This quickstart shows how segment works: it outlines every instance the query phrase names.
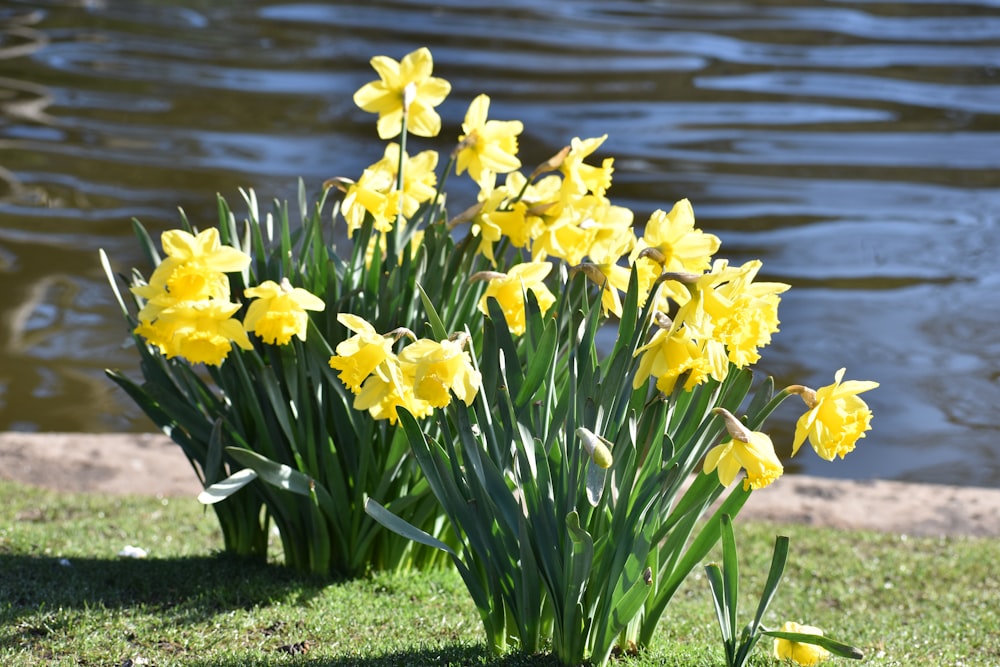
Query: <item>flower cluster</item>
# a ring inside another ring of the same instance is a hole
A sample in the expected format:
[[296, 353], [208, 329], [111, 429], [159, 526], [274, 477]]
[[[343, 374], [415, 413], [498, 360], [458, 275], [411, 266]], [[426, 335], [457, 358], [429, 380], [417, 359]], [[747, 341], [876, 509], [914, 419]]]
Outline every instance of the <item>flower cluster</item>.
[[157, 267], [146, 284], [133, 286], [131, 292], [146, 301], [138, 316], [139, 324], [134, 330], [167, 357], [181, 357], [191, 362], [219, 366], [228, 355], [234, 344], [245, 350], [253, 348], [247, 333], [254, 333], [265, 342], [285, 346], [293, 336], [305, 340], [308, 321], [306, 310], [324, 310], [324, 302], [302, 288], [293, 288], [286, 279], [280, 284], [270, 281], [244, 291], [246, 296], [254, 298], [242, 323], [233, 316], [243, 307], [241, 303], [231, 301], [230, 283], [226, 274], [245, 270], [252, 259], [236, 248], [221, 244], [217, 228], [210, 228], [196, 235], [183, 230], [170, 230], [163, 233], [161, 241], [166, 258]]
[[[607, 663], [614, 644], [645, 646], [676, 587], [751, 491], [767, 487], [784, 473], [771, 438], [757, 429], [786, 397], [799, 394], [808, 409], [796, 426], [793, 455], [807, 440], [824, 460], [845, 456], [870, 427], [872, 412], [858, 395], [879, 385], [845, 379], [841, 368], [833, 385], [816, 390], [796, 385], [775, 394], [771, 382], [755, 384], [750, 369], [779, 328], [778, 308], [788, 284], [760, 280], [761, 261], [733, 265], [717, 256], [721, 239], [698, 228], [692, 204], [685, 198], [636, 225], [634, 212], [609, 200], [615, 160], [597, 155], [607, 137], [576, 138], [529, 173], [522, 173], [521, 121], [491, 119], [488, 95], [472, 99], [442, 173], [438, 151], [407, 152], [407, 136], [436, 137], [443, 123], [436, 110], [452, 90], [448, 81], [434, 76], [431, 52], [423, 47], [397, 61], [381, 55], [370, 61], [379, 77], [354, 93], [357, 106], [378, 116], [377, 134], [388, 142], [380, 158], [355, 177], [326, 180], [322, 201], [294, 227], [278, 205], [279, 234], [261, 222], [254, 195], [243, 194], [252, 211], [242, 235], [221, 201], [219, 229], [166, 231], [161, 237], [165, 258], [147, 280], [132, 285], [147, 382], [142, 386], [113, 374], [164, 431], [171, 433], [203, 474], [203, 502], [217, 503], [227, 547], [252, 555], [266, 552], [268, 520], [278, 525], [286, 561], [315, 572], [352, 575], [409, 562], [412, 535], [424, 547], [443, 549], [463, 571], [494, 649], [516, 638], [523, 650], [536, 651], [550, 632], [555, 653], [564, 664]], [[473, 181], [476, 201], [449, 219], [442, 185], [452, 171]], [[352, 250], [341, 255], [322, 206], [335, 191]], [[595, 351], [598, 327], [612, 318], [620, 324], [614, 347], [604, 358]], [[687, 539], [667, 532], [693, 521], [717, 499], [723, 508]], [[297, 496], [239, 493], [256, 480]], [[679, 503], [680, 487], [663, 481], [702, 473]], [[404, 539], [405, 545], [375, 536], [376, 522]], [[162, 357], [221, 367], [207, 374]], [[457, 539], [478, 536], [455, 551], [440, 538]], [[780, 657], [806, 655], [781, 645]]]
[[[451, 401], [451, 391], [468, 405], [475, 397], [481, 381], [480, 374], [472, 367], [470, 355], [464, 348], [468, 338], [464, 333], [439, 342], [428, 339], [418, 339], [410, 330], [402, 329], [381, 336], [368, 321], [355, 315], [340, 312], [338, 321], [356, 334], [337, 345], [336, 352], [329, 360], [330, 367], [338, 371], [342, 382], [355, 394], [354, 409], [367, 410], [374, 419], [387, 419], [393, 424], [398, 420], [398, 408], [403, 407], [416, 417], [426, 417], [436, 408], [443, 408]], [[416, 339], [397, 354], [393, 352], [393, 340], [405, 337]]]

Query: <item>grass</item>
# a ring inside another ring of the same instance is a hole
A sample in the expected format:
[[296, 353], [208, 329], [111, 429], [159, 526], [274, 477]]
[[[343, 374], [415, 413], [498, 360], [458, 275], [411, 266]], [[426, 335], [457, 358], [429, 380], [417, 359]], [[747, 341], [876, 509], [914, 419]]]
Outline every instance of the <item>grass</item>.
[[[481, 665], [541, 667], [556, 664], [549, 657], [512, 654], [495, 659], [486, 652], [478, 619], [459, 577], [450, 570], [426, 574], [377, 574], [362, 580], [332, 583], [297, 575], [275, 564], [240, 561], [218, 554], [221, 544], [214, 518], [193, 500], [63, 494], [0, 481], [0, 664], [14, 666], [122, 667], [127, 665], [217, 667], [255, 666], [382, 667], [393, 665]], [[792, 538], [788, 570], [765, 622], [773, 627], [791, 619], [825, 628], [828, 634], [864, 648], [864, 665], [1000, 666], [1000, 542], [988, 539], [926, 538], [736, 521], [741, 560], [744, 621], [749, 619], [765, 575], [774, 536], [779, 532]], [[623, 661], [630, 666], [712, 667], [724, 664], [706, 581], [698, 570], [681, 590], [663, 620], [658, 645], [640, 658]], [[127, 545], [141, 546], [150, 553], [146, 559], [121, 558], [116, 554]], [[758, 666], [778, 664], [759, 647], [752, 664]], [[857, 665], [841, 658], [826, 664]]]

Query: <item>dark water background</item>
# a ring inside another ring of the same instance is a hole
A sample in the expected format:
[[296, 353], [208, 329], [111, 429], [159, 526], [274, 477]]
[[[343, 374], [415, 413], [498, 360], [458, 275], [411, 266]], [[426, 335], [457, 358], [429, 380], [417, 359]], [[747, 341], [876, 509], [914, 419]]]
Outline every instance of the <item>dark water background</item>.
[[[299, 175], [314, 194], [331, 175], [354, 176], [382, 155], [372, 117], [354, 107], [350, 95], [374, 76], [367, 60], [378, 53], [397, 58], [421, 45], [432, 47], [436, 74], [453, 82], [453, 93], [442, 109], [445, 139], [418, 146], [448, 150], [470, 100], [481, 91], [492, 96], [491, 118], [524, 120], [524, 163], [540, 162], [574, 137], [609, 136], [602, 153], [617, 158], [612, 201], [635, 209], [637, 221], [685, 196], [692, 199], [700, 225], [723, 238], [723, 257], [764, 260], [766, 277], [792, 283], [781, 308], [782, 329], [759, 365], [783, 383], [827, 384], [842, 365], [850, 378], [878, 380], [882, 388], [866, 395], [876, 414], [873, 432], [847, 460], [829, 465], [805, 450], [788, 469], [834, 477], [885, 478], [991, 486], [1000, 485], [1000, 188], [1000, 2], [981, 2], [518, 0], [490, 4], [463, 1], [323, 2], [78, 0], [74, 2], [0, 2], [0, 431], [149, 431], [145, 418], [102, 376], [104, 367], [136, 368], [98, 263], [98, 248], [105, 248], [121, 270], [141, 262], [128, 222], [136, 216], [155, 232], [176, 226], [178, 205], [195, 221], [212, 222], [217, 191], [239, 209], [238, 187], [253, 187], [262, 199], [293, 198]], [[775, 421], [775, 440], [785, 446], [799, 408], [790, 402]]]

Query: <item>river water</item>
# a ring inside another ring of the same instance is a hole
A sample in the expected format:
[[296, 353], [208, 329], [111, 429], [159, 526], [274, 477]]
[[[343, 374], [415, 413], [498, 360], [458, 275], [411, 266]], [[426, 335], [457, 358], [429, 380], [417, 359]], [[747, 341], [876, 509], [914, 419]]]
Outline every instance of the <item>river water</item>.
[[[181, 206], [193, 221], [212, 222], [217, 191], [239, 209], [238, 187], [253, 187], [262, 199], [293, 198], [300, 175], [313, 193], [332, 175], [354, 176], [382, 155], [372, 117], [353, 107], [351, 94], [374, 76], [367, 59], [376, 54], [398, 57], [424, 44], [435, 54], [435, 73], [453, 82], [453, 93], [441, 109], [445, 136], [453, 139], [470, 100], [482, 91], [492, 97], [491, 117], [523, 119], [522, 154], [527, 165], [549, 156], [574, 137], [610, 136], [601, 151], [616, 158], [612, 201], [635, 209], [637, 221], [685, 196], [692, 200], [701, 227], [722, 237], [724, 255], [737, 262], [761, 257], [767, 278], [793, 284], [781, 306], [781, 330], [759, 366], [785, 384], [825, 385], [843, 365], [849, 378], [878, 380], [882, 387], [866, 395], [876, 414], [870, 436], [843, 462], [825, 463], [806, 450], [788, 465], [789, 471], [857, 479], [876, 478], [1000, 486], [1000, 230], [1000, 2], [562, 0], [344, 2], [67, 0], [0, 4], [0, 431], [146, 431], [152, 427], [102, 373], [105, 366], [135, 371], [136, 363], [98, 263], [98, 248], [105, 248], [121, 271], [141, 262], [128, 222], [136, 216], [155, 232], [176, 226]], [[775, 442], [785, 448], [800, 407], [787, 403], [776, 419]], [[420, 145], [448, 151], [445, 139]]]

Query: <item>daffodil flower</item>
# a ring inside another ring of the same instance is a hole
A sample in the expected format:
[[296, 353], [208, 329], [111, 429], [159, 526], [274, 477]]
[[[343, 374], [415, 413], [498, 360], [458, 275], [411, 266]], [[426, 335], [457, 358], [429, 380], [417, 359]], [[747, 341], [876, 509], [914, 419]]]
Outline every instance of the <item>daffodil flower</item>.
[[763, 433], [749, 430], [733, 415], [723, 408], [714, 408], [713, 412], [723, 417], [731, 439], [711, 449], [706, 456], [704, 464], [704, 471], [707, 475], [717, 469], [720, 482], [727, 487], [732, 484], [741, 469], [746, 469], [746, 474], [743, 484], [744, 490], [764, 488], [781, 476], [783, 467], [776, 455], [770, 437]]
[[398, 136], [402, 130], [403, 113], [407, 114], [406, 126], [408, 131], [417, 136], [434, 137], [440, 132], [441, 120], [434, 108], [442, 102], [450, 92], [452, 86], [446, 80], [432, 76], [433, 60], [430, 50], [423, 47], [404, 56], [400, 62], [385, 56], [376, 56], [369, 61], [381, 79], [366, 84], [354, 94], [354, 102], [364, 111], [378, 114], [377, 130], [380, 139], [388, 139]]
[[[340, 372], [340, 379], [354, 394], [359, 393], [365, 380], [387, 359], [396, 360], [392, 348], [392, 340], [378, 333], [372, 325], [361, 317], [347, 313], [339, 313], [336, 320], [357, 334], [337, 344], [336, 354], [329, 359], [329, 366]], [[391, 379], [387, 372], [383, 379], [388, 385]]]
[[588, 192], [597, 196], [603, 196], [611, 184], [613, 169], [613, 158], [605, 158], [600, 166], [585, 164], [584, 160], [597, 150], [607, 138], [607, 134], [600, 137], [586, 139], [572, 138], [570, 150], [561, 164], [560, 168], [565, 177], [563, 188], [566, 196], [581, 196]]
[[490, 98], [482, 93], [474, 99], [469, 108], [462, 126], [464, 134], [459, 137], [459, 145], [456, 151], [456, 173], [460, 175], [468, 170], [470, 177], [482, 186], [483, 179], [489, 174], [505, 174], [521, 168], [521, 163], [517, 156], [518, 148], [517, 136], [523, 131], [522, 121], [509, 121], [487, 120]]
[[872, 413], [867, 404], [857, 394], [879, 387], [879, 383], [870, 381], [842, 381], [846, 369], [842, 368], [837, 371], [834, 384], [814, 390], [798, 385], [790, 386], [786, 391], [800, 395], [809, 410], [797, 421], [793, 445], [793, 457], [807, 438], [818, 455], [825, 460], [831, 461], [837, 456], [843, 457], [854, 449], [858, 440], [865, 437], [865, 432], [870, 429]]
[[528, 262], [514, 265], [505, 273], [491, 273], [483, 275], [490, 280], [488, 286], [479, 302], [479, 311], [488, 315], [488, 298], [495, 298], [501, 307], [510, 332], [515, 335], [522, 335], [525, 330], [525, 295], [530, 290], [534, 295], [543, 315], [555, 302], [555, 297], [543, 281], [550, 272], [553, 264], [546, 262]]
[[137, 331], [159, 347], [167, 357], [181, 357], [193, 363], [202, 363], [219, 366], [230, 351], [233, 343], [246, 350], [253, 349], [242, 324], [231, 316], [241, 308], [239, 304], [214, 299], [195, 302], [185, 301], [162, 311], [153, 324], [140, 324]]
[[[819, 646], [778, 638], [774, 638], [773, 656], [780, 660], [789, 660], [804, 667], [812, 667], [827, 659], [830, 655], [829, 651]], [[823, 631], [816, 627], [790, 622], [785, 622], [780, 631], [805, 634], [823, 635]]]
[[473, 368], [469, 354], [463, 347], [467, 339], [463, 336], [455, 340], [446, 340], [439, 342], [428, 339], [420, 339], [403, 348], [398, 355], [405, 377], [410, 379], [415, 397], [426, 402], [435, 407], [446, 407], [450, 402], [452, 392], [467, 405], [471, 404], [478, 391], [481, 381], [480, 373]]
[[325, 309], [325, 303], [319, 298], [302, 288], [294, 287], [285, 279], [281, 284], [268, 280], [255, 287], [245, 290], [245, 294], [253, 299], [244, 318], [244, 328], [249, 332], [254, 332], [265, 342], [278, 345], [286, 345], [294, 335], [304, 342], [306, 340], [308, 321], [307, 311], [321, 311]]

